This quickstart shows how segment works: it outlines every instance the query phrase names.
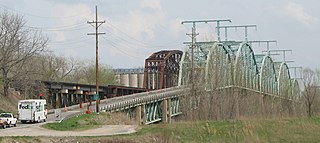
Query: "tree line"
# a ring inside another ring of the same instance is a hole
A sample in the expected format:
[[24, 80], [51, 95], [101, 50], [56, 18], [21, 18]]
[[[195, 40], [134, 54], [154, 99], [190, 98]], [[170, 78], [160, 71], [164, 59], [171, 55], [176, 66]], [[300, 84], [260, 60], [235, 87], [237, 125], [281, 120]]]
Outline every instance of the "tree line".
[[[15, 88], [16, 90], [23, 91], [27, 94], [31, 91], [35, 80], [50, 81], [63, 81], [87, 84], [95, 84], [95, 62], [92, 60], [86, 60], [80, 61], [70, 57], [66, 57], [55, 55], [51, 50], [50, 52], [48, 44], [50, 39], [41, 32], [42, 31], [27, 26], [26, 21], [23, 16], [17, 14], [13, 14], [3, 10], [0, 14], [0, 73], [1, 71], [0, 80], [0, 88], [3, 88], [0, 92], [1, 95], [8, 96], [10, 88]], [[109, 66], [101, 64], [99, 66], [99, 78], [100, 84], [114, 84], [115, 82], [114, 74]]]

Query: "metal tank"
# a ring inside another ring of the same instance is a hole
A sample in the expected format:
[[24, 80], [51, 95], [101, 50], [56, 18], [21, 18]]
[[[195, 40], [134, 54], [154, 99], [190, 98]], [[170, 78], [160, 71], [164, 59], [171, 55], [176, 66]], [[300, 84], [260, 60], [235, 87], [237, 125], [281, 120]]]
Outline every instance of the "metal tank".
[[124, 86], [129, 86], [129, 74], [121, 74], [120, 77], [120, 84]]
[[129, 86], [132, 87], [138, 87], [138, 74], [134, 73], [133, 73], [129, 75]]
[[138, 86], [139, 88], [143, 88], [144, 77], [144, 73], [139, 73], [138, 76]]

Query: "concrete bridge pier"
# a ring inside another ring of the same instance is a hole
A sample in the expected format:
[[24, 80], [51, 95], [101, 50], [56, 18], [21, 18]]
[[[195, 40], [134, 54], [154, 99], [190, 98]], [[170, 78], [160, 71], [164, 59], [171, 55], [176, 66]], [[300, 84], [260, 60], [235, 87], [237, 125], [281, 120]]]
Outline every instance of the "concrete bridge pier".
[[138, 125], [145, 124], [146, 121], [145, 116], [145, 112], [144, 114], [145, 110], [145, 104], [142, 104], [136, 107], [135, 108], [136, 121], [138, 122]]
[[58, 108], [62, 108], [63, 104], [62, 106], [62, 93], [58, 93], [58, 106], [57, 104]]
[[162, 122], [165, 123], [171, 123], [171, 99], [166, 99], [162, 101]]
[[76, 93], [74, 93], [72, 99], [73, 97], [72, 104], [72, 105], [77, 104], [79, 104], [77, 98], [78, 97]]
[[62, 103], [60, 104], [60, 108], [62, 108], [68, 105], [68, 98], [67, 100], [68, 96], [68, 89], [62, 89], [61, 92], [60, 90], [61, 94], [60, 98], [63, 98], [61, 100], [63, 101], [59, 103]]
[[81, 94], [76, 94], [77, 98], [77, 103], [80, 104], [81, 104], [82, 100]]
[[73, 98], [72, 100], [73, 95], [72, 92], [71, 94], [67, 94], [67, 98], [68, 102], [67, 100], [67, 106], [71, 106], [72, 104]]
[[52, 92], [52, 106], [53, 108], [57, 108], [57, 101], [58, 93], [54, 92], [53, 94]]
[[61, 108], [65, 107], [66, 105], [67, 107], [67, 95], [68, 94], [64, 93], [62, 95], [63, 100], [62, 98], [62, 107]]

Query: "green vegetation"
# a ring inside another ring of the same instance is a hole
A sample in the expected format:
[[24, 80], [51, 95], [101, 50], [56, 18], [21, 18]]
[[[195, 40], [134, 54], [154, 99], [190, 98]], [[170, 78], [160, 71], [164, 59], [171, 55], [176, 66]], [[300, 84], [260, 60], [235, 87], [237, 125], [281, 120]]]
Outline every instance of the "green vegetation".
[[290, 119], [250, 120], [226, 121], [189, 122], [185, 122], [170, 124], [160, 124], [144, 126], [141, 130], [132, 136], [139, 137], [149, 135], [155, 136], [161, 141], [168, 142], [250, 142], [277, 142], [281, 143], [292, 142], [320, 142], [320, 138], [319, 134], [320, 130], [320, 117], [315, 118]]
[[[53, 137], [38, 137], [6, 138], [5, 141], [18, 140], [24, 142], [28, 142], [29, 140], [36, 139], [40, 142], [46, 141], [46, 139], [63, 141], [96, 142], [111, 142], [115, 141], [122, 142], [175, 142], [201, 143], [204, 142], [214, 143], [219, 142], [262, 143], [273, 142], [281, 143], [294, 142], [300, 143], [301, 142], [313, 142], [315, 143], [320, 142], [320, 138], [319, 134], [320, 130], [320, 117], [315, 117], [313, 118], [275, 119], [245, 119], [239, 120], [217, 121], [182, 122], [178, 122], [170, 124], [161, 124], [143, 125], [137, 133], [126, 135], [109, 136], [89, 137], [62, 137], [57, 138]], [[99, 115], [94, 114], [84, 115], [72, 118], [60, 123], [49, 124], [45, 125], [47, 128], [59, 130], [83, 130], [88, 129], [102, 125], [112, 118], [109, 114], [104, 113]]]
[[86, 114], [79, 116], [74, 117], [64, 121], [60, 123], [48, 123], [44, 125], [43, 126], [43, 127], [54, 130], [66, 131], [75, 130], [83, 130], [95, 128], [99, 127], [102, 125], [104, 125], [107, 120], [110, 119], [110, 115], [106, 113], [97, 114], [93, 113], [91, 114]]

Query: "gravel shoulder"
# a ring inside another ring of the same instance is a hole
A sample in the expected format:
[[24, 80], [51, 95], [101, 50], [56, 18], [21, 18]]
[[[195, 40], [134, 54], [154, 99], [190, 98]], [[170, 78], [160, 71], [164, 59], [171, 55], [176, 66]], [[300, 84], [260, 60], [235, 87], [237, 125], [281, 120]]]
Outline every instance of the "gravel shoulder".
[[106, 136], [124, 134], [128, 134], [136, 132], [136, 131], [138, 127], [137, 125], [104, 125], [100, 128], [93, 129], [81, 131], [60, 131], [50, 130], [40, 127], [43, 123], [35, 126], [28, 126], [17, 128], [9, 128], [4, 130], [0, 130], [0, 136], [41, 136], [56, 137], [60, 137], [81, 136]]

